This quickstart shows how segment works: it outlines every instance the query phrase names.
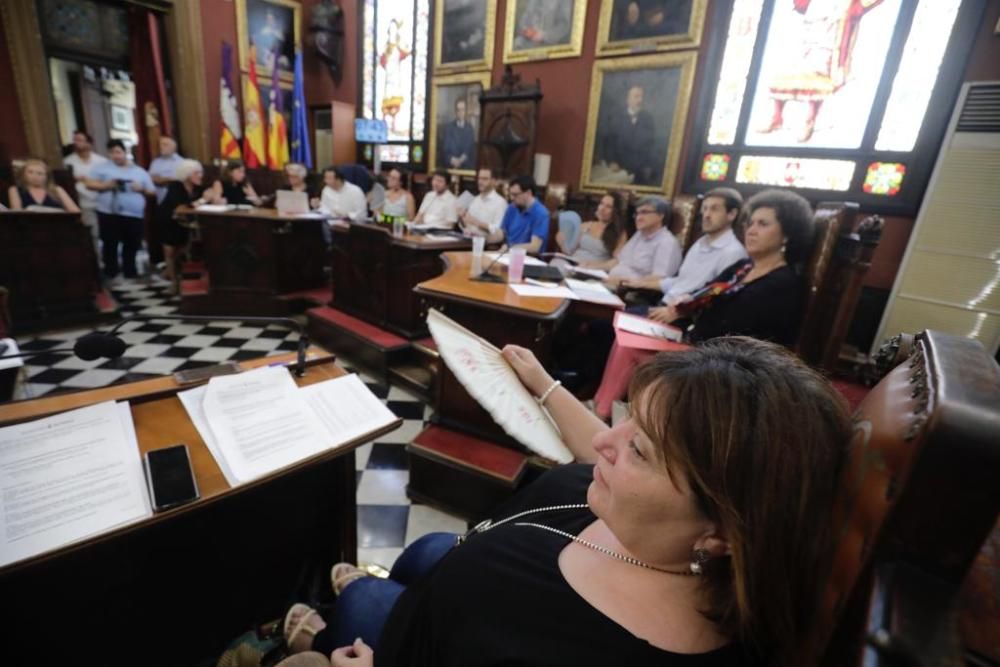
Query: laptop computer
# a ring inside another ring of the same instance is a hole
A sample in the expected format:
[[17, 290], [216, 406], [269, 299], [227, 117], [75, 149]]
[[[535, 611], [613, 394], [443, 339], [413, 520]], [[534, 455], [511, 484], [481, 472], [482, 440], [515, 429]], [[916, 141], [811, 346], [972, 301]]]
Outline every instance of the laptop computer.
[[278, 190], [276, 194], [276, 206], [277, 212], [281, 215], [293, 215], [307, 213], [310, 211], [308, 194], [304, 192], [297, 192], [289, 190]]

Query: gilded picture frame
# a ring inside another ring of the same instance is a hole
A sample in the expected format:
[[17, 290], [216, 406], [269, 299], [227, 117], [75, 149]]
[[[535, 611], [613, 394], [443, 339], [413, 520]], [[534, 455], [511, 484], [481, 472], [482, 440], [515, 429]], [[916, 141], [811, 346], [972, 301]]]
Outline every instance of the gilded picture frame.
[[[657, 12], [645, 16], [629, 0], [603, 0], [601, 4], [595, 53], [599, 57], [697, 48], [700, 44], [706, 16], [707, 0], [680, 0], [663, 3], [662, 9], [654, 8], [646, 12]], [[629, 8], [635, 13], [628, 17]]]
[[641, 56], [595, 60], [592, 75], [584, 153], [581, 169], [581, 190], [600, 192], [610, 189], [627, 189], [638, 193], [673, 194], [679, 163], [697, 60], [697, 51], [688, 51]]
[[[503, 60], [504, 64], [575, 57], [581, 56], [587, 5], [586, 0], [558, 0], [557, 4], [543, 0], [507, 0]], [[551, 42], [547, 41], [550, 35], [556, 35]], [[539, 26], [536, 21], [544, 22]]]
[[[435, 3], [434, 46], [434, 60], [433, 75], [444, 76], [459, 73], [492, 69], [495, 43], [496, 10], [497, 0], [439, 0]], [[459, 2], [472, 7], [473, 12], [463, 11], [463, 7], [455, 7]], [[473, 41], [475, 45], [466, 45], [468, 41]]]
[[256, 67], [258, 80], [272, 77], [272, 63], [278, 63], [280, 80], [290, 82], [294, 81], [294, 54], [301, 49], [301, 34], [302, 12], [301, 3], [295, 0], [235, 0], [236, 9], [239, 56], [239, 65], [242, 72], [248, 72], [251, 41], [258, 46]]
[[430, 106], [428, 157], [428, 171], [443, 169], [451, 174], [466, 175], [474, 175], [477, 162], [475, 153], [471, 154], [465, 153], [466, 160], [460, 166], [456, 167], [446, 162], [447, 148], [442, 145], [448, 138], [448, 129], [457, 115], [456, 107], [459, 100], [465, 101], [465, 122], [472, 127], [473, 140], [477, 151], [480, 132], [481, 115], [478, 95], [490, 87], [492, 73], [486, 71], [458, 74], [445, 77], [435, 77], [432, 82]]

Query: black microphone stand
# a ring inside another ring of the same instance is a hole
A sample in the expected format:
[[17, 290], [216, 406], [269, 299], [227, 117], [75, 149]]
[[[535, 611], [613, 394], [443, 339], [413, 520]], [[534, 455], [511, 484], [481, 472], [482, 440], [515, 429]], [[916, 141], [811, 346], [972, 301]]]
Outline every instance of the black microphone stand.
[[470, 280], [474, 281], [494, 283], [505, 283], [506, 281], [501, 277], [490, 273], [490, 271], [504, 255], [508, 253], [510, 249], [509, 245], [500, 252], [486, 268], [477, 276], [470, 278]]

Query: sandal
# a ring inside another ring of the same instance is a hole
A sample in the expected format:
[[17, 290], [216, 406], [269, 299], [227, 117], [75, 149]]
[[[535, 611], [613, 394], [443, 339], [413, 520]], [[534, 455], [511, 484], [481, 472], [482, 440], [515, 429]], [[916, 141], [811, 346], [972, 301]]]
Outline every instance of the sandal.
[[368, 573], [351, 563], [341, 562], [336, 564], [332, 567], [330, 576], [332, 588], [335, 596], [339, 596], [347, 585], [352, 582], [363, 577], [369, 576]]
[[[317, 614], [316, 610], [303, 603], [296, 603], [290, 608], [285, 617], [283, 624], [283, 635], [285, 639], [285, 643], [289, 650], [293, 652], [293, 643], [302, 632], [312, 637], [314, 637], [320, 630], [308, 624], [312, 616]], [[293, 628], [288, 628], [293, 615], [296, 611], [303, 612], [298, 622]]]

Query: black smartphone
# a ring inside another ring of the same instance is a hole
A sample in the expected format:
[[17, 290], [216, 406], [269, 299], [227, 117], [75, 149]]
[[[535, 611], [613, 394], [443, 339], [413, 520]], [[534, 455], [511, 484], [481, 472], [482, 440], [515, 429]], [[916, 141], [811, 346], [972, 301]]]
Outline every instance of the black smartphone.
[[154, 511], [159, 512], [199, 499], [199, 494], [193, 473], [187, 446], [182, 443], [169, 447], [147, 452], [144, 457], [144, 464], [150, 496]]

